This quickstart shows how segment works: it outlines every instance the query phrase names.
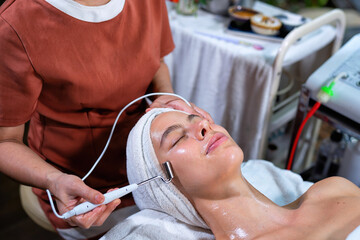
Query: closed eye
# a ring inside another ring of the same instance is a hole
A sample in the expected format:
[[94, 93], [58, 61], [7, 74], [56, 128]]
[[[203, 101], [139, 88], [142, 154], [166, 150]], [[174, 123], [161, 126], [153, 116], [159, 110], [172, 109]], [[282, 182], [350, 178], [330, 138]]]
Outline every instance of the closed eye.
[[175, 141], [171, 147], [172, 148], [177, 145], [180, 141], [186, 137], [185, 133], [184, 135], [183, 135]]

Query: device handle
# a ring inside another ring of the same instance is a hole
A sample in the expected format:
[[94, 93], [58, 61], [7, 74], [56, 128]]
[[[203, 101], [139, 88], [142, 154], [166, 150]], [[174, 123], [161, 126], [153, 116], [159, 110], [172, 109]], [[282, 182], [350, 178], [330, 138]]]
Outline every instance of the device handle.
[[103, 203], [99, 204], [94, 204], [87, 201], [80, 204], [75, 207], [71, 210], [63, 214], [63, 219], [67, 219], [73, 216], [83, 214], [90, 211], [95, 208], [101, 205], [107, 204], [111, 202], [116, 199], [121, 198], [121, 197], [130, 193], [138, 188], [138, 184], [133, 184], [126, 186], [116, 190], [104, 194], [105, 199]]

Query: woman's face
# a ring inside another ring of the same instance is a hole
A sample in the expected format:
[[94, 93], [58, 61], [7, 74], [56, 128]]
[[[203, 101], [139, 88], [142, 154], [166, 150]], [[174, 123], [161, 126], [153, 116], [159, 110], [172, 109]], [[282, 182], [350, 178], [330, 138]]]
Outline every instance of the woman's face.
[[219, 188], [233, 177], [239, 175], [241, 164], [243, 160], [243, 152], [233, 140], [225, 129], [220, 126], [211, 123], [197, 115], [190, 115], [180, 112], [168, 112], [160, 115], [155, 118], [151, 126], [151, 137], [156, 154], [160, 163], [170, 161], [175, 175], [174, 184], [189, 198], [196, 196], [201, 197], [212, 197], [208, 194], [217, 194], [217, 188]]

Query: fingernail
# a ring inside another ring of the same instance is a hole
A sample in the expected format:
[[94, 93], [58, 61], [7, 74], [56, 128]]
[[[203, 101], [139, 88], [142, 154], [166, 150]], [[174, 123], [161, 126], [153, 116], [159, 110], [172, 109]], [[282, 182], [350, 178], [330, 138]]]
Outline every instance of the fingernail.
[[99, 194], [98, 193], [95, 197], [96, 202], [98, 203], [102, 203], [103, 201], [103, 196]]

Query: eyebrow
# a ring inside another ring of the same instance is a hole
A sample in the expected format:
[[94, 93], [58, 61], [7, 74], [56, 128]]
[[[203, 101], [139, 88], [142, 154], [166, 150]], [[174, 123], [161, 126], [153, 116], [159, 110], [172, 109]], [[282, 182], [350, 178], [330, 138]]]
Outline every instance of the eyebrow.
[[[175, 131], [175, 130], [183, 127], [183, 125], [177, 124], [176, 125], [172, 125], [165, 130], [161, 138], [160, 144], [160, 148], [162, 146], [163, 142], [164, 142], [166, 137], [173, 131]], [[187, 116], [187, 121], [190, 122], [191, 122], [193, 118], [197, 117], [201, 117], [200, 116], [193, 114], [191, 114]]]

